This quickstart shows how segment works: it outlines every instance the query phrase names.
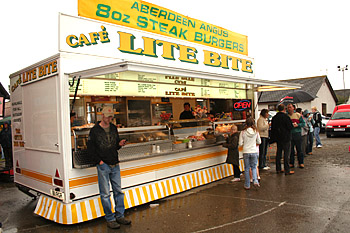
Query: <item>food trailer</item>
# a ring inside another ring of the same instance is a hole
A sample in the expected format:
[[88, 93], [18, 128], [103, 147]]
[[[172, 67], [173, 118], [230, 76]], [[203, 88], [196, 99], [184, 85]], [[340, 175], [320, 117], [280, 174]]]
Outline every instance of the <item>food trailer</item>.
[[[59, 14], [59, 53], [12, 74], [10, 78], [14, 159], [14, 180], [19, 189], [35, 198], [40, 194], [34, 213], [59, 224], [74, 224], [104, 216], [97, 184], [97, 172], [86, 151], [86, 144], [89, 131], [101, 118], [101, 109], [105, 106], [111, 106], [114, 110], [113, 123], [118, 126], [120, 137], [129, 141], [119, 152], [123, 191], [125, 195], [125, 207], [130, 208], [175, 194], [233, 175], [233, 167], [225, 163], [227, 151], [221, 145], [230, 126], [234, 123], [241, 129], [247, 117], [256, 115], [257, 91], [281, 88], [298, 88], [298, 85], [255, 79], [253, 73], [253, 60], [247, 56], [247, 36], [237, 35], [244, 42], [227, 44], [226, 50], [202, 43], [164, 36], [163, 27], [157, 32], [151, 32], [144, 27], [146, 22], [153, 14], [167, 11], [168, 15], [194, 22], [195, 20], [140, 0], [138, 9], [149, 9], [147, 18], [139, 10], [138, 23], [134, 26], [116, 25], [120, 15], [127, 15], [114, 10], [117, 6], [102, 5], [108, 1], [100, 0], [98, 5], [91, 4], [92, 12], [101, 12], [90, 17], [88, 11], [79, 6], [79, 14], [85, 18]], [[197, 118], [189, 120], [179, 120], [185, 102], [190, 103]], [[219, 27], [222, 36], [233, 33]], [[108, 12], [111, 16], [113, 22], [105, 20]], [[74, 120], [70, 121], [70, 112], [75, 112]], [[136, 8], [135, 3], [131, 2], [131, 8]]]

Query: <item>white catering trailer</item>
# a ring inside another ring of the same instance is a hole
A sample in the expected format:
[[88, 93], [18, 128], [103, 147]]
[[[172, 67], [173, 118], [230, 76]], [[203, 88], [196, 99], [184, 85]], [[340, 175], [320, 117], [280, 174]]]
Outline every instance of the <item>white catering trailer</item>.
[[[125, 207], [129, 208], [169, 196], [233, 175], [232, 166], [225, 163], [227, 150], [221, 146], [223, 139], [222, 134], [226, 132], [230, 124], [234, 123], [240, 126], [248, 115], [254, 113], [256, 101], [255, 94], [258, 89], [277, 87], [294, 87], [289, 84], [255, 79], [253, 75], [253, 61], [244, 55], [136, 29], [105, 22], [60, 14], [59, 27], [59, 53], [12, 74], [10, 78], [14, 161], [14, 180], [19, 189], [34, 197], [40, 196], [34, 213], [45, 218], [61, 224], [75, 224], [105, 215], [99, 198], [96, 169], [86, 154], [86, 141], [90, 129], [101, 117], [101, 107], [108, 105], [112, 106], [115, 112], [114, 123], [118, 126], [121, 137], [127, 138], [129, 143], [119, 151], [123, 190], [125, 194]], [[180, 120], [179, 116], [185, 102], [191, 103], [197, 116], [194, 120]], [[74, 121], [70, 122], [70, 114], [73, 110], [76, 114]], [[220, 54], [222, 60], [218, 65], [215, 56]]]

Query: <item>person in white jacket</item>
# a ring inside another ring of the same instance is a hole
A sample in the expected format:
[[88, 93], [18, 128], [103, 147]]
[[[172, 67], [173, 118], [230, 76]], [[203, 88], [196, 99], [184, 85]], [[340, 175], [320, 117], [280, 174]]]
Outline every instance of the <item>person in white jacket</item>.
[[250, 189], [250, 179], [249, 170], [252, 169], [253, 183], [255, 187], [260, 187], [259, 180], [258, 182], [257, 176], [257, 172], [258, 152], [258, 147], [261, 143], [261, 139], [258, 132], [256, 128], [255, 122], [253, 118], [248, 118], [246, 121], [246, 126], [244, 130], [240, 133], [239, 142], [239, 146], [243, 146], [244, 169], [245, 175], [245, 182], [244, 187], [246, 190]]
[[268, 122], [269, 113], [268, 109], [262, 109], [260, 115], [260, 116], [257, 121], [257, 128], [261, 139], [261, 143], [259, 147], [259, 169], [268, 170], [271, 168], [267, 166], [266, 165], [266, 156], [268, 148], [269, 132], [270, 125]]

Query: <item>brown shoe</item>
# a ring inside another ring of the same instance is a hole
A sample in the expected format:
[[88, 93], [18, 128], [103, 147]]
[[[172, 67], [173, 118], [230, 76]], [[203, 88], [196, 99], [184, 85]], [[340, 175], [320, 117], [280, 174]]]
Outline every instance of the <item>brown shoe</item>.
[[294, 168], [294, 165], [293, 164], [289, 164], [290, 168]]
[[304, 164], [300, 164], [299, 167], [300, 168], [304, 168]]
[[312, 155], [312, 152], [310, 152], [306, 154], [311, 155]]
[[296, 172], [293, 171], [288, 172], [290, 173], [285, 173], [285, 175], [292, 175]]
[[120, 228], [120, 224], [119, 224], [115, 221], [107, 221], [107, 227], [113, 229], [119, 229]]
[[131, 221], [126, 219], [123, 217], [119, 218], [116, 218], [116, 222], [123, 225], [130, 225], [131, 223]]

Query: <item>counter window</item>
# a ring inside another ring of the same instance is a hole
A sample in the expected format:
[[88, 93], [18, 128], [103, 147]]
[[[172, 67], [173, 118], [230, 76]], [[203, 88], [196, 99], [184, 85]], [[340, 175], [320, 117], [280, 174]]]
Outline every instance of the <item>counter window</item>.
[[127, 126], [130, 127], [143, 126], [147, 126], [151, 125], [151, 115], [150, 104], [150, 100], [128, 100], [128, 121]]

